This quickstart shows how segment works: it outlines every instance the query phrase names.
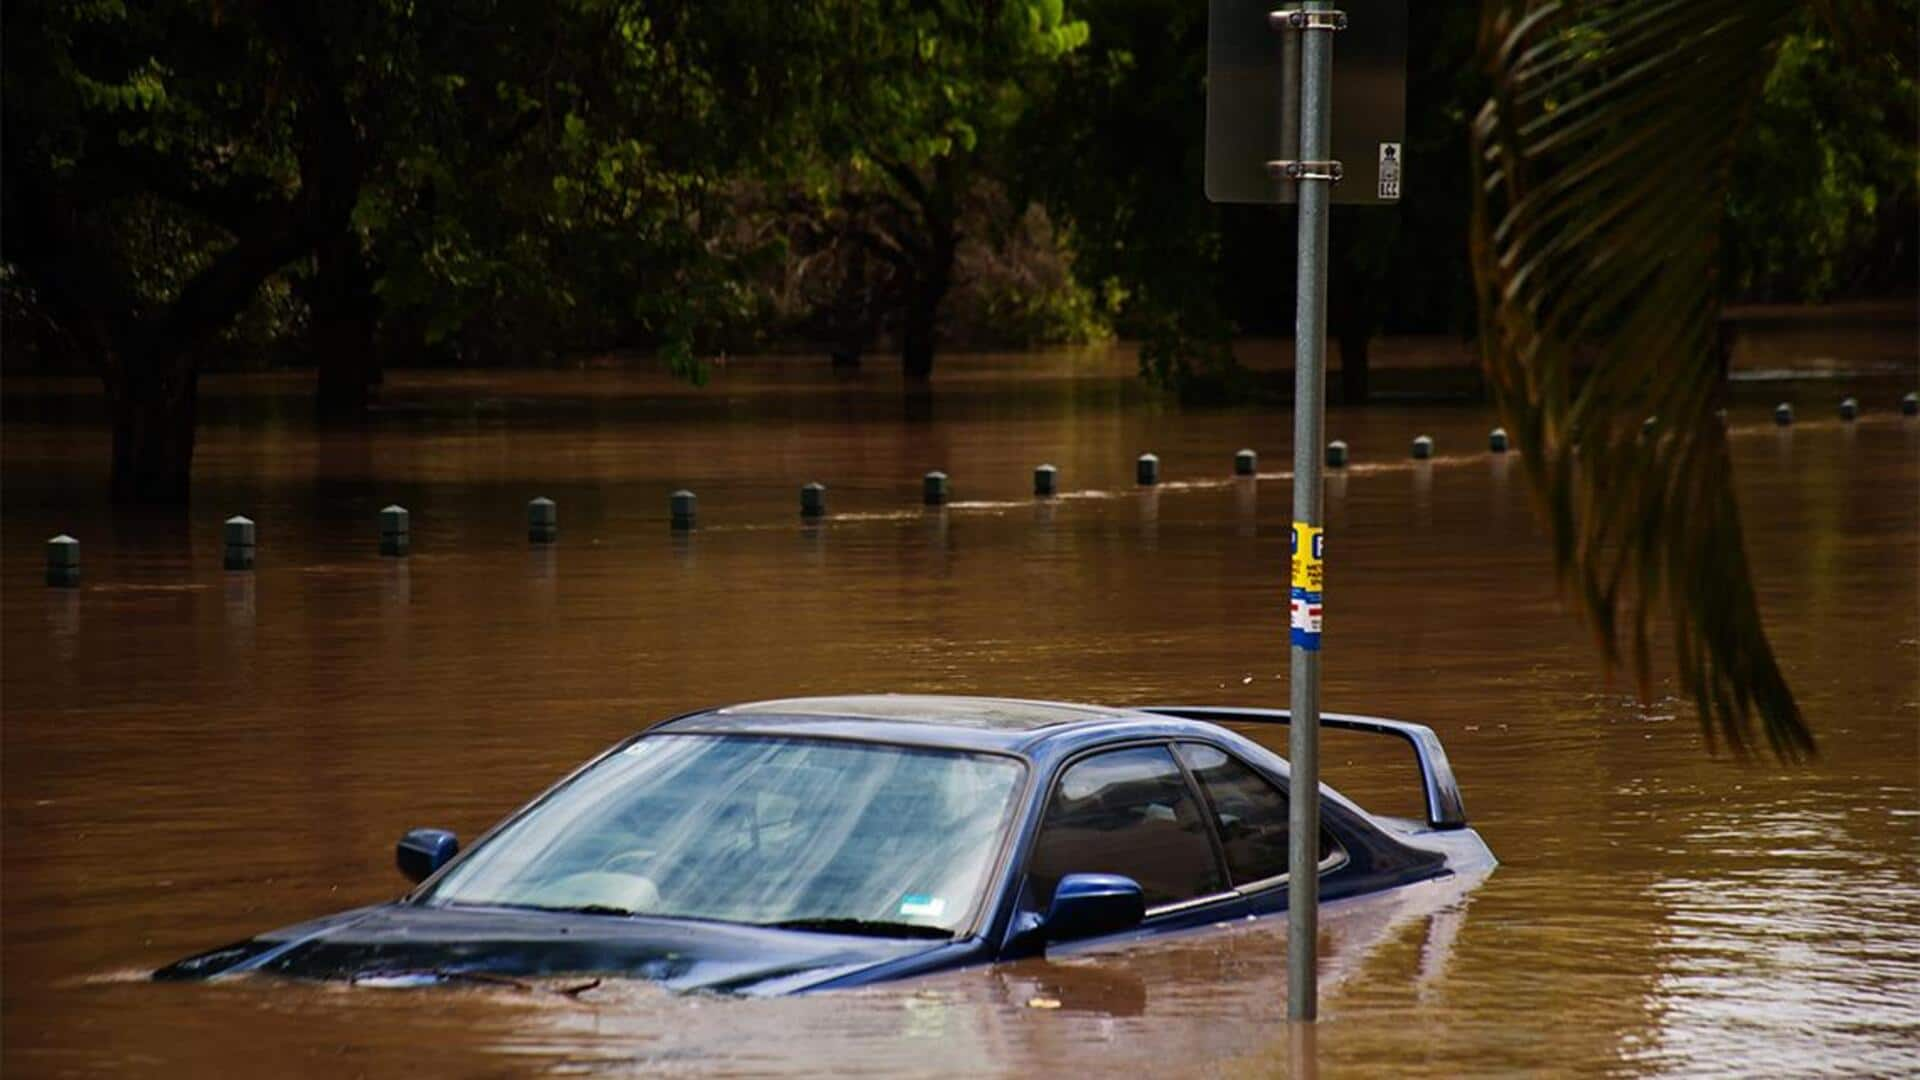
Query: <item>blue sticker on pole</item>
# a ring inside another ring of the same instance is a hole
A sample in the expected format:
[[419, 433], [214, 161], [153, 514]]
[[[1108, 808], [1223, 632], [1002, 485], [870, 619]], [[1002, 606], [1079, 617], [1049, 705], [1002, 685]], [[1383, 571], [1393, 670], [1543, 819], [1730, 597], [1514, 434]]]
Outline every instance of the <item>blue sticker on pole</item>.
[[1324, 569], [1324, 529], [1301, 522], [1293, 522], [1292, 529], [1291, 588], [1290, 601], [1290, 630], [1291, 644], [1305, 651], [1319, 651], [1322, 631]]

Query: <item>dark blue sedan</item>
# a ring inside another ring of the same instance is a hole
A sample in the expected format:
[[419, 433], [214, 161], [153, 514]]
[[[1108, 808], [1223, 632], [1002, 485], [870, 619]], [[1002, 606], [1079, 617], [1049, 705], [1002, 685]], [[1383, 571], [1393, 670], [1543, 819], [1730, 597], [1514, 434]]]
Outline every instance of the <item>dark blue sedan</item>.
[[[341, 913], [183, 960], [155, 973], [169, 981], [249, 973], [394, 984], [588, 973], [655, 980], [674, 988], [769, 994], [841, 988], [1039, 953], [1056, 944], [1140, 937], [1286, 910], [1289, 770], [1286, 761], [1221, 725], [1225, 722], [1286, 723], [1285, 712], [1190, 707], [1116, 708], [981, 698], [869, 696], [771, 701], [682, 715], [617, 745], [511, 816], [463, 853], [444, 830], [415, 829], [399, 842], [398, 864], [419, 887], [396, 902]], [[1452, 772], [1433, 732], [1415, 723], [1329, 715], [1324, 725], [1390, 735], [1410, 742], [1422, 767], [1425, 821], [1377, 817], [1322, 787], [1321, 896], [1329, 902], [1491, 868], [1494, 857], [1466, 822]]]

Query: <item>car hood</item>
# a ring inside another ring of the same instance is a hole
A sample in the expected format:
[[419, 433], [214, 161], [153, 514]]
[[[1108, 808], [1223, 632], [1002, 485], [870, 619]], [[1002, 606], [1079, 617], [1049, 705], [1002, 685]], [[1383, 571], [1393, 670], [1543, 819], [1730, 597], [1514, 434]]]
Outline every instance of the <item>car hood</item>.
[[251, 973], [396, 986], [451, 981], [589, 974], [656, 981], [672, 989], [754, 993], [787, 993], [841, 977], [863, 968], [955, 946], [946, 941], [860, 937], [687, 920], [527, 911], [495, 908], [450, 908], [391, 904], [349, 912], [288, 928], [183, 960], [154, 973], [157, 980], [172, 981]]

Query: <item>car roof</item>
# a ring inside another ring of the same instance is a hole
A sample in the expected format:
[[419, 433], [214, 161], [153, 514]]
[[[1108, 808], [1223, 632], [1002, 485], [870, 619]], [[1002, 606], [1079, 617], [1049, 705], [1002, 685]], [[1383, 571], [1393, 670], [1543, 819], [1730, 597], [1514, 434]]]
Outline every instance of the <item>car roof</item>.
[[1025, 751], [1054, 736], [1093, 727], [1147, 725], [1158, 729], [1167, 725], [1167, 718], [1106, 706], [988, 697], [899, 694], [879, 694], [779, 699], [727, 706], [675, 718], [651, 730], [724, 734], [776, 734], [847, 738], [975, 750]]

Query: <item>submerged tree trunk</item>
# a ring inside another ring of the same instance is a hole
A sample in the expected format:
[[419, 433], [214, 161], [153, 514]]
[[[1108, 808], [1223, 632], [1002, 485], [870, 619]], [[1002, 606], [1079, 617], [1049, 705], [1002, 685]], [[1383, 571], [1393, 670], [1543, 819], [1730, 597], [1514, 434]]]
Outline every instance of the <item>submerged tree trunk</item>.
[[1369, 349], [1371, 336], [1362, 324], [1355, 323], [1342, 328], [1338, 337], [1341, 361], [1340, 376], [1341, 391], [1340, 400], [1344, 405], [1365, 405], [1369, 399]]
[[902, 331], [902, 353], [903, 373], [910, 382], [923, 382], [930, 378], [935, 352], [940, 308], [950, 290], [959, 239], [958, 215], [961, 178], [959, 165], [951, 156], [933, 161], [931, 183], [910, 185], [908, 189], [920, 205], [923, 234], [918, 244], [908, 288]]
[[363, 414], [371, 401], [373, 390], [382, 379], [382, 366], [377, 343], [378, 299], [373, 290], [374, 276], [356, 235], [345, 229], [318, 247], [316, 279], [312, 293], [312, 323], [309, 335], [317, 366], [317, 413], [322, 420], [351, 420]]
[[930, 378], [935, 351], [938, 310], [947, 288], [947, 281], [921, 279], [914, 282], [905, 317], [902, 334], [902, 352], [903, 372], [909, 380], [923, 381]]
[[183, 506], [189, 498], [197, 406], [197, 370], [184, 354], [162, 355], [157, 348], [137, 357], [118, 356], [102, 366], [111, 410], [112, 430], [112, 496], [115, 503]]

